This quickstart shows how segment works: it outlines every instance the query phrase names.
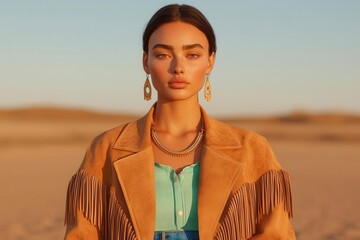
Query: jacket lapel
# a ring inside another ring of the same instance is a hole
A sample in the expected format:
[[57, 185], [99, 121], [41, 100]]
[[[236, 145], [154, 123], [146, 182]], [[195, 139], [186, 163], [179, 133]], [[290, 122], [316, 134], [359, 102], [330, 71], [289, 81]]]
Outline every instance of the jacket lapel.
[[126, 201], [126, 205], [130, 213], [135, 230], [138, 239], [151, 239], [154, 237], [155, 221], [155, 200], [154, 165], [153, 154], [151, 146], [150, 147], [142, 151], [121, 159], [114, 163], [115, 169]]
[[150, 117], [145, 117], [134, 123], [130, 123], [123, 131], [116, 142], [113, 148], [119, 150], [126, 152], [127, 156], [121, 158], [114, 162], [114, 167], [123, 192], [127, 207], [131, 216], [132, 221], [138, 239], [153, 239], [155, 226], [155, 193], [154, 170], [154, 159], [150, 136], [150, 126], [152, 119], [152, 108], [148, 115]]
[[[198, 199], [198, 215], [200, 239], [212, 239], [218, 223], [226, 203], [237, 177], [241, 171], [242, 167], [241, 163], [233, 159], [234, 151], [239, 150], [242, 146], [238, 136], [236, 135], [231, 127], [208, 117], [202, 109], [205, 125], [205, 139], [200, 167], [200, 177]], [[232, 153], [231, 155], [225, 154], [225, 152]]]

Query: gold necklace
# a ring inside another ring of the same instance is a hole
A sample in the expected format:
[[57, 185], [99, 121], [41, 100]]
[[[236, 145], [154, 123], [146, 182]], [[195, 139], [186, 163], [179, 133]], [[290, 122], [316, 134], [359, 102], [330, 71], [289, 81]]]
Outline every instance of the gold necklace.
[[204, 130], [203, 125], [201, 129], [197, 134], [197, 135], [195, 139], [191, 145], [185, 149], [180, 151], [174, 151], [169, 149], [161, 144], [157, 136], [157, 134], [154, 128], [154, 126], [152, 123], [151, 128], [151, 135], [154, 142], [157, 147], [164, 153], [174, 157], [182, 157], [187, 155], [195, 150], [199, 145], [202, 139], [204, 134]]

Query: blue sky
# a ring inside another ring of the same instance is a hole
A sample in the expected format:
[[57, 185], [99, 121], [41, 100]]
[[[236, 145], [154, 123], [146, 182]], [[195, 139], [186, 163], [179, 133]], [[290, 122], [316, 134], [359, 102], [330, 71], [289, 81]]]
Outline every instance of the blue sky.
[[[256, 0], [240, 1], [202, 1], [180, 1], [196, 6], [207, 16], [217, 34], [218, 52], [214, 70], [210, 77], [213, 90], [213, 100], [209, 103], [204, 102], [200, 94], [201, 104], [212, 114], [218, 116], [245, 115], [264, 115], [281, 114], [299, 110], [314, 112], [339, 111], [360, 113], [360, 1], [343, 0], [301, 1], [260, 1]], [[141, 63], [141, 35], [148, 20], [157, 9], [173, 1], [131, 1], [69, 0], [57, 1], [53, 0], [9, 1], [0, 0], [0, 108], [32, 106], [54, 106], [77, 107], [105, 111], [128, 112], [144, 114], [154, 101], [147, 102], [143, 100], [142, 89], [145, 78]]]

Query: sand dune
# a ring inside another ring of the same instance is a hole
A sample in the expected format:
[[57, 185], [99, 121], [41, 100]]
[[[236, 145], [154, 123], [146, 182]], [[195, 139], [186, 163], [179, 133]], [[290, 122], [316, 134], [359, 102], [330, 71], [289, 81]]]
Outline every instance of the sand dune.
[[[48, 239], [61, 239], [64, 233], [63, 218], [67, 183], [71, 176], [77, 169], [82, 159], [86, 147], [94, 136], [106, 130], [138, 117], [130, 115], [96, 113], [80, 110], [45, 108], [9, 110], [0, 111], [0, 180], [2, 184], [1, 198], [0, 239], [21, 239], [37, 240]], [[280, 162], [290, 173], [292, 178], [295, 209], [295, 218], [293, 224], [299, 240], [330, 239], [360, 239], [360, 222], [359, 213], [360, 191], [357, 185], [360, 181], [360, 123], [358, 115], [331, 114], [301, 114], [296, 116], [291, 115], [268, 118], [246, 118], [226, 119], [229, 123], [259, 132], [268, 138]]]

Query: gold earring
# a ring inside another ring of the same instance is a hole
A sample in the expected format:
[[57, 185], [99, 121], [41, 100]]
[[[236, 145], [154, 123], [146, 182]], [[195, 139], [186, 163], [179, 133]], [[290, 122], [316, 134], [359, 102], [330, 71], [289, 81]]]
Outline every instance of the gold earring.
[[206, 78], [204, 90], [204, 96], [205, 100], [209, 102], [211, 100], [212, 96], [211, 85], [209, 79], [209, 75], [207, 75]]
[[151, 100], [152, 91], [149, 79], [149, 74], [146, 74], [146, 80], [144, 86], [144, 100], [148, 101]]

